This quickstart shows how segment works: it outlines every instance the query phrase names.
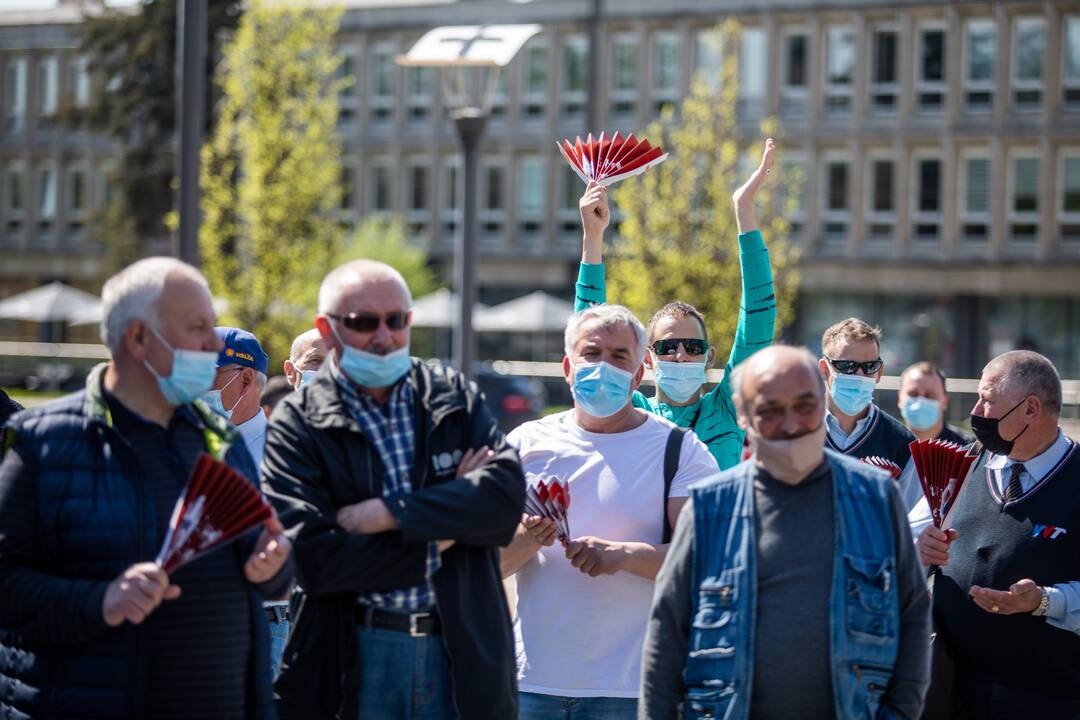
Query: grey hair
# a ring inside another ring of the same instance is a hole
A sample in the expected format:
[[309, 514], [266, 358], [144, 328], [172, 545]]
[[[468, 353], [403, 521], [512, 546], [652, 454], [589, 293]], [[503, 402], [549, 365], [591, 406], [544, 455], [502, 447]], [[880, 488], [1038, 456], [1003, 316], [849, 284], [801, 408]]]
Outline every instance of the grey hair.
[[209, 292], [207, 281], [199, 271], [190, 265], [171, 257], [151, 257], [133, 263], [108, 279], [102, 288], [102, 317], [100, 331], [101, 339], [113, 353], [119, 349], [124, 333], [133, 321], [142, 320], [157, 330], [160, 316], [158, 304], [169, 276], [180, 276], [201, 286]]
[[321, 335], [317, 329], [313, 328], [297, 336], [294, 340], [291, 346], [289, 359], [294, 365], [299, 357], [303, 345], [307, 342], [321, 339]]
[[412, 296], [407, 284], [401, 273], [386, 263], [370, 260], [362, 259], [346, 263], [332, 270], [321, 283], [318, 295], [318, 314], [324, 314], [334, 311], [343, 291], [351, 286], [374, 280], [392, 280], [400, 285], [405, 295], [408, 307], [412, 307]]
[[1062, 386], [1059, 374], [1051, 361], [1040, 353], [1024, 350], [1017, 350], [1004, 353], [991, 360], [982, 371], [984, 376], [988, 373], [1000, 373], [1001, 378], [996, 389], [1007, 395], [1018, 391], [1038, 397], [1044, 409], [1054, 415], [1059, 415], [1062, 405]]
[[647, 337], [645, 328], [633, 313], [625, 306], [612, 304], [601, 304], [572, 315], [568, 322], [564, 336], [564, 349], [567, 356], [571, 357], [579, 336], [581, 327], [588, 322], [595, 321], [599, 323], [602, 328], [609, 329], [617, 327], [628, 327], [634, 332], [637, 348], [637, 360], [639, 364], [643, 362], [646, 355]]
[[744, 379], [746, 373], [761, 363], [762, 359], [759, 355], [766, 352], [771, 348], [789, 348], [795, 351], [811, 373], [816, 379], [819, 392], [823, 401], [826, 396], [826, 390], [824, 378], [819, 369], [819, 361], [811, 352], [804, 347], [791, 346], [778, 343], [758, 351], [731, 370], [730, 386], [733, 399], [736, 403], [741, 405], [743, 398], [742, 392]]

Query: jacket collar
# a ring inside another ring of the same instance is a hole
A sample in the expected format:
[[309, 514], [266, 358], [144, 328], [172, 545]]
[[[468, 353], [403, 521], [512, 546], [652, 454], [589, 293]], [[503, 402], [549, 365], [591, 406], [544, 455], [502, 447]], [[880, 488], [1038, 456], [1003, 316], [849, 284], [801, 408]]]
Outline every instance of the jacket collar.
[[[361, 429], [346, 408], [329, 365], [334, 359], [329, 356], [314, 379], [304, 388], [303, 412], [313, 429], [342, 428], [361, 433]], [[447, 379], [445, 372], [437, 372], [417, 358], [413, 358], [407, 381], [413, 384], [416, 409], [424, 408], [431, 416], [432, 424], [436, 424], [446, 415], [464, 409], [464, 400]]]

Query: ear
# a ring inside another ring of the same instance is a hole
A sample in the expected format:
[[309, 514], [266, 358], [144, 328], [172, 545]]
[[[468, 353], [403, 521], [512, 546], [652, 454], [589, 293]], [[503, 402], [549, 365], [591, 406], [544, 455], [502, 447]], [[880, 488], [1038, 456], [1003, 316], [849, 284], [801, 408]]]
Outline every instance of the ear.
[[327, 344], [332, 347], [336, 345], [336, 339], [331, 329], [330, 322], [328, 318], [324, 315], [318, 315], [315, 320], [315, 327], [319, 332], [322, 337]]
[[710, 346], [707, 352], [706, 357], [705, 363], [706, 369], [712, 368], [716, 359], [717, 355], [716, 351], [715, 346]]
[[1039, 417], [1042, 413], [1042, 404], [1040, 399], [1034, 395], [1029, 395], [1026, 401], [1026, 405], [1024, 409], [1025, 416], [1030, 415], [1033, 420]]
[[738, 426], [745, 431], [750, 427], [749, 417], [746, 412], [742, 398], [736, 395], [732, 398], [736, 409], [737, 421]]
[[241, 387], [245, 390], [255, 383], [255, 370], [244, 366], [241, 373]]
[[135, 359], [141, 362], [146, 359], [149, 351], [149, 346], [151, 333], [148, 326], [144, 320], [134, 320], [128, 326], [124, 332], [122, 343], [127, 352]]
[[634, 374], [631, 385], [631, 392], [636, 391], [640, 386], [640, 385], [643, 380], [645, 372], [645, 364], [643, 363]]
[[885, 366], [883, 361], [881, 366], [877, 372], [874, 377], [875, 383], [879, 383], [884, 374], [884, 370]]
[[653, 357], [653, 353], [651, 349], [646, 351], [643, 363], [644, 363], [644, 367], [651, 369], [655, 369], [655, 362]]
[[564, 356], [563, 361], [563, 366], [564, 378], [568, 386], [572, 386], [573, 382], [572, 381], [573, 374], [570, 359], [568, 356]]
[[822, 357], [819, 361], [819, 370], [827, 385], [830, 379], [830, 372], [828, 362]]
[[283, 370], [286, 377], [289, 380], [290, 384], [293, 382], [294, 375], [296, 371], [294, 366], [291, 360], [285, 360], [283, 364]]

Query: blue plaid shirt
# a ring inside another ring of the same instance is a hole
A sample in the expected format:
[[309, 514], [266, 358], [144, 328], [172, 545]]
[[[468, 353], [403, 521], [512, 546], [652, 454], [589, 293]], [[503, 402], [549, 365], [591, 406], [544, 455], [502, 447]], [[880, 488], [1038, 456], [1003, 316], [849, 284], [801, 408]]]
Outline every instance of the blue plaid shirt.
[[[411, 492], [411, 475], [414, 465], [415, 444], [413, 398], [415, 392], [407, 378], [393, 386], [387, 405], [381, 405], [358, 389], [340, 370], [336, 362], [331, 361], [331, 370], [346, 408], [361, 427], [365, 435], [376, 449], [384, 467], [383, 488], [384, 496], [397, 492]], [[413, 612], [434, 608], [435, 598], [430, 579], [442, 564], [437, 542], [430, 542], [427, 556], [426, 579], [424, 583], [415, 587], [400, 589], [384, 593], [372, 592], [360, 596], [360, 602], [383, 608]]]

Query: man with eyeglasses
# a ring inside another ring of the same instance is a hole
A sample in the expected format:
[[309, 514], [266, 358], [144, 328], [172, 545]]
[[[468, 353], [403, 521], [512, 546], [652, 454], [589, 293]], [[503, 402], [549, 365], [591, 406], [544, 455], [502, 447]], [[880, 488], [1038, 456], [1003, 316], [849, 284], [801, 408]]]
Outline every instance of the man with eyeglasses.
[[400, 273], [382, 263], [359, 259], [333, 270], [320, 286], [316, 326], [331, 352], [316, 377], [280, 403], [268, 430], [262, 479], [296, 548], [299, 584], [290, 605], [292, 627], [275, 687], [280, 718], [339, 717], [503, 720], [517, 716], [512, 631], [498, 564], [498, 548], [512, 539], [524, 506], [524, 478], [515, 450], [508, 445], [475, 385], [452, 369], [427, 365], [410, 356], [411, 295]]
[[[773, 280], [768, 251], [757, 225], [754, 203], [758, 192], [774, 163], [775, 143], [767, 138], [761, 164], [745, 184], [733, 194], [738, 231], [739, 257], [742, 276], [742, 296], [738, 323], [722, 381], [709, 391], [705, 391], [706, 373], [716, 360], [717, 350], [709, 344], [704, 316], [696, 308], [684, 302], [669, 303], [656, 312], [648, 324], [646, 366], [654, 370], [657, 386], [656, 394], [650, 398], [635, 390], [633, 406], [662, 417], [681, 427], [690, 428], [708, 448], [722, 470], [740, 463], [745, 432], [738, 426], [729, 379], [732, 370], [750, 355], [772, 343], [775, 329], [776, 309]], [[606, 188], [593, 182], [587, 188], [579, 203], [584, 231], [582, 258], [576, 290], [576, 312], [606, 302], [605, 271], [602, 258], [603, 234], [610, 221]]]
[[906, 509], [910, 511], [922, 496], [921, 486], [914, 470], [909, 445], [915, 437], [901, 422], [879, 409], [873, 401], [873, 393], [883, 374], [884, 364], [880, 356], [880, 330], [857, 318], [848, 318], [827, 328], [822, 337], [822, 357], [819, 361], [819, 369], [825, 380], [828, 392], [826, 418], [826, 443], [831, 450], [860, 459], [875, 456], [892, 461], [902, 470], [897, 482]]

